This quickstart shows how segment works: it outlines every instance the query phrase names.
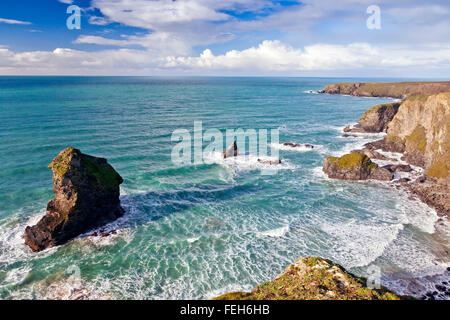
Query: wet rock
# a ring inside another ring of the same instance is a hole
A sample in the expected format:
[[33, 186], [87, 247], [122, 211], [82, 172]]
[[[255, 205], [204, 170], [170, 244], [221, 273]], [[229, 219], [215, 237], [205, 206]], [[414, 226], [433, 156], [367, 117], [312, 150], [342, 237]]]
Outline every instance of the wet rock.
[[407, 183], [411, 181], [411, 179], [407, 178], [400, 178], [402, 179], [398, 179], [397, 182], [401, 184], [403, 184]]
[[310, 149], [314, 149], [314, 146], [310, 144], [300, 144], [289, 142], [284, 142], [280, 143], [281, 145], [289, 147], [294, 148], [304, 147]]
[[75, 237], [113, 221], [123, 215], [124, 211], [120, 205], [120, 191], [119, 187], [123, 180], [106, 159], [94, 157], [83, 153], [79, 150], [74, 148], [67, 148], [56, 157], [49, 166], [53, 172], [53, 180], [55, 197], [48, 203], [46, 215], [34, 226], [26, 228], [24, 236], [26, 244], [34, 251], [40, 251], [47, 248], [63, 244]]
[[369, 179], [379, 180], [384, 181], [391, 181], [394, 177], [393, 173], [385, 168], [377, 167], [372, 172], [369, 177]]
[[233, 157], [237, 157], [238, 155], [238, 150], [236, 141], [235, 141], [225, 150], [224, 150], [222, 154], [224, 159]]
[[411, 172], [412, 170], [411, 166], [409, 165], [405, 165], [399, 164], [401, 165], [387, 165], [382, 167], [394, 173], [401, 172]]
[[441, 292], [445, 292], [446, 291], [446, 287], [445, 286], [437, 285], [435, 286], [437, 290]]
[[266, 160], [258, 159], [257, 161], [262, 164], [271, 165], [277, 165], [281, 164], [281, 160], [280, 159], [272, 160]]

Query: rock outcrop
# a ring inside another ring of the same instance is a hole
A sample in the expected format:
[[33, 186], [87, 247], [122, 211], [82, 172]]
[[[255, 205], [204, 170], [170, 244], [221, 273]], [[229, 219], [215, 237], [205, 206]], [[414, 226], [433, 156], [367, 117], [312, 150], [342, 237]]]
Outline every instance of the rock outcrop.
[[48, 203], [46, 215], [34, 226], [26, 228], [24, 236], [26, 244], [34, 251], [40, 251], [47, 248], [63, 244], [73, 238], [90, 230], [101, 226], [113, 221], [123, 215], [124, 211], [120, 205], [119, 197], [120, 193], [119, 185], [123, 182], [122, 178], [106, 160], [84, 154], [80, 150], [73, 148], [66, 148], [49, 165], [53, 172], [53, 180], [55, 197]]
[[363, 115], [356, 125], [351, 129], [347, 127], [343, 132], [352, 132], [373, 133], [386, 132], [390, 123], [399, 110], [400, 103], [390, 103], [388, 104], [384, 104], [378, 105], [367, 110]]
[[390, 97], [400, 99], [404, 99], [417, 94], [435, 94], [450, 91], [450, 82], [396, 82], [394, 83], [343, 83], [328, 85], [321, 91], [318, 93], [337, 94], [341, 94], [366, 97]]
[[349, 273], [342, 267], [326, 259], [315, 257], [308, 257], [298, 259], [292, 264], [281, 274], [272, 281], [260, 285], [251, 292], [231, 292], [215, 298], [215, 300], [400, 300], [400, 297], [383, 287], [379, 289], [372, 289], [366, 286], [367, 281], [363, 278], [359, 278]]
[[237, 157], [238, 155], [238, 149], [236, 141], [235, 141], [223, 151], [222, 155], [224, 159], [233, 157]]
[[325, 159], [323, 166], [323, 170], [328, 176], [330, 178], [345, 180], [368, 180], [368, 179], [389, 181], [394, 177], [393, 173], [386, 169], [379, 166], [371, 161], [369, 157], [362, 153], [358, 153], [354, 152], [354, 153], [347, 154], [339, 158], [330, 156]]

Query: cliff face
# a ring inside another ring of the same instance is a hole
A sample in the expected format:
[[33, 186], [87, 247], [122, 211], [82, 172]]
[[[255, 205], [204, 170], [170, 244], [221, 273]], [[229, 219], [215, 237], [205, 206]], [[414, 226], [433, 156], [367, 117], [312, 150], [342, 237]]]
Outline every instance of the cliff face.
[[120, 217], [124, 212], [120, 205], [119, 197], [120, 193], [119, 186], [123, 181], [119, 174], [108, 164], [106, 159], [98, 158], [84, 154], [79, 149], [67, 148], [56, 157], [49, 166], [53, 172], [53, 180], [55, 197], [48, 203], [46, 215], [34, 226], [26, 228], [24, 238], [27, 245], [34, 251], [40, 251], [50, 247], [62, 244], [73, 238], [94, 228], [99, 227]]
[[358, 278], [347, 272], [344, 268], [325, 259], [316, 257], [306, 257], [297, 260], [287, 268], [285, 272], [276, 277], [273, 281], [262, 284], [250, 293], [240, 292], [234, 292], [226, 294], [216, 298], [215, 300], [399, 300], [400, 298], [385, 288], [375, 289], [371, 289], [366, 286], [366, 281], [362, 278]]
[[393, 119], [397, 112], [401, 104], [399, 103], [390, 103], [388, 104], [384, 104], [378, 105], [367, 110], [358, 122], [356, 126], [351, 129], [343, 130], [346, 132], [354, 132], [371, 133], [386, 132], [390, 123]]
[[329, 85], [320, 93], [337, 94], [342, 94], [367, 97], [389, 97], [401, 99], [404, 99], [411, 96], [419, 94], [433, 94], [450, 91], [450, 82], [396, 82], [394, 83], [342, 83]]
[[387, 132], [386, 143], [391, 145], [391, 148], [403, 151], [405, 160], [412, 164], [420, 166], [426, 169], [426, 174], [431, 177], [445, 180], [450, 183], [450, 96], [450, 92], [433, 95], [421, 95], [412, 97], [403, 102], [397, 113], [390, 124]]

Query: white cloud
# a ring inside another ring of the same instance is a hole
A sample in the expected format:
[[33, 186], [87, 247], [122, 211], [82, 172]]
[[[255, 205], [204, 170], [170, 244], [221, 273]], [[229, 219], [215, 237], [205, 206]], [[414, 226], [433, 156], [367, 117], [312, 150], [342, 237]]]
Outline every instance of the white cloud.
[[31, 22], [16, 20], [12, 19], [8, 19], [0, 18], [0, 23], [10, 24], [21, 25], [30, 25], [31, 23]]
[[276, 71], [304, 71], [377, 69], [396, 67], [418, 67], [437, 68], [443, 65], [450, 66], [450, 46], [429, 47], [413, 51], [403, 47], [379, 48], [366, 43], [359, 43], [343, 45], [318, 44], [307, 46], [302, 50], [293, 48], [279, 41], [265, 41], [258, 46], [240, 51], [233, 50], [221, 55], [216, 56], [208, 48], [198, 57], [168, 57], [165, 66], [169, 67], [224, 70], [228, 69], [241, 70]]
[[59, 2], [67, 4], [72, 4], [73, 2], [73, 0], [58, 0]]
[[194, 57], [184, 56], [164, 56], [148, 50], [119, 49], [90, 52], [60, 48], [53, 51], [39, 51], [16, 53], [6, 48], [0, 48], [0, 74], [67, 74], [102, 75], [148, 75], [165, 73], [210, 74], [214, 71], [227, 72], [240, 75], [281, 74], [301, 75], [315, 73], [321, 75], [340, 70], [354, 70], [362, 72], [369, 70], [400, 71], [407, 75], [413, 70], [425, 69], [440, 72], [450, 69], [450, 45], [442, 45], [426, 46], [413, 50], [403, 47], [380, 48], [372, 46], [366, 43], [359, 43], [343, 45], [318, 44], [307, 46], [302, 49], [297, 49], [278, 41], [264, 41], [258, 46], [242, 50], [232, 50], [222, 55], [214, 55], [212, 51], [207, 49], [199, 56]]

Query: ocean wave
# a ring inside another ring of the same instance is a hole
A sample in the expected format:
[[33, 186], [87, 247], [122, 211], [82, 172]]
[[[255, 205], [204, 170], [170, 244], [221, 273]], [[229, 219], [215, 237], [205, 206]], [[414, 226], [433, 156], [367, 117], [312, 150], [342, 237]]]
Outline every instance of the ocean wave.
[[277, 161], [279, 158], [270, 157], [266, 156], [262, 157], [251, 155], [242, 155], [235, 157], [223, 159], [222, 153], [218, 152], [207, 153], [205, 157], [209, 163], [214, 163], [223, 166], [236, 172], [244, 171], [265, 170], [273, 171], [280, 170], [293, 170], [297, 169], [300, 165], [294, 165], [289, 162], [289, 160], [283, 159], [281, 160], [281, 164], [275, 165], [271, 165], [258, 160], [267, 161]]
[[287, 225], [277, 228], [265, 231], [261, 231], [257, 233], [260, 236], [265, 236], [275, 238], [279, 238], [284, 236], [290, 231], [290, 227], [288, 223]]

